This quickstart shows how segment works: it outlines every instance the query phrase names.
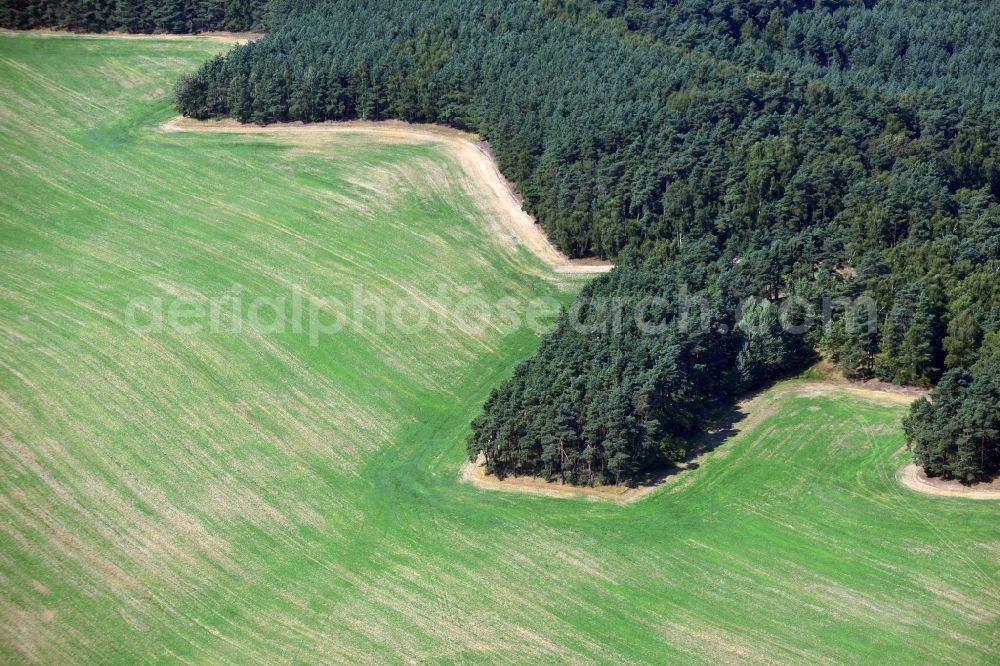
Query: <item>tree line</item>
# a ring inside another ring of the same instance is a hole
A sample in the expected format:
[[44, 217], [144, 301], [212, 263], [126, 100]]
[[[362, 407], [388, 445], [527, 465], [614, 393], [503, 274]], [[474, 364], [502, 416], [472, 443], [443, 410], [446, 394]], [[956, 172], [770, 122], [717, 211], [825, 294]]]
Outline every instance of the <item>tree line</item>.
[[[786, 370], [808, 356], [789, 348], [787, 363], [764, 362], [735, 319], [738, 300], [753, 293], [774, 304], [793, 293], [810, 300], [869, 297], [876, 305], [873, 327], [862, 310], [844, 311], [800, 339], [834, 359], [848, 376], [931, 387], [950, 370], [980, 377], [1000, 354], [1000, 96], [996, 66], [1000, 59], [1000, 7], [994, 3], [759, 0], [645, 0], [451, 0], [422, 4], [391, 0], [276, 0], [267, 37], [213, 59], [177, 85], [177, 108], [193, 118], [227, 116], [254, 123], [359, 118], [438, 122], [477, 132], [490, 142], [499, 164], [554, 243], [571, 256], [613, 257], [621, 266], [585, 290], [585, 297], [663, 295], [682, 284], [709, 297], [730, 333], [724, 342], [672, 328], [656, 342], [624, 325], [600, 338], [583, 339], [562, 323], [545, 339], [538, 354], [493, 396], [473, 428], [469, 455], [487, 454], [492, 470], [563, 476], [576, 483], [632, 479], [674, 456], [718, 401]], [[741, 381], [719, 384], [701, 372], [704, 365], [722, 373], [729, 362], [739, 364]], [[913, 419], [931, 418], [916, 408]], [[691, 355], [704, 344], [707, 356]]]
[[122, 31], [132, 33], [197, 33], [209, 31], [232, 31], [236, 32], [257, 31], [263, 29], [266, 0], [0, 0], [0, 27], [11, 29], [53, 28], [79, 32], [95, 32]]

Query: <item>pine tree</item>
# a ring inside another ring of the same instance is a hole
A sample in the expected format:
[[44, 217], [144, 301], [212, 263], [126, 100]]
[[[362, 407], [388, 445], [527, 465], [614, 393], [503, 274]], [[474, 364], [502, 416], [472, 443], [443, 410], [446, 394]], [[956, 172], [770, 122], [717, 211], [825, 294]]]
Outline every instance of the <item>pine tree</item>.
[[796, 360], [794, 353], [781, 327], [776, 306], [770, 301], [765, 300], [759, 301], [751, 300], [744, 309], [741, 319], [737, 325], [737, 329], [743, 336], [743, 345], [737, 357], [737, 368], [744, 386], [751, 387], [758, 385], [763, 379], [775, 377]]
[[184, 4], [183, 0], [160, 0], [160, 4], [154, 10], [152, 14], [154, 25], [154, 29], [159, 32], [174, 33], [181, 33], [186, 31], [187, 27], [184, 12]]
[[766, 43], [773, 47], [779, 47], [783, 39], [783, 18], [780, 10], [776, 7], [771, 10], [768, 21], [763, 32], [763, 38]]
[[873, 376], [874, 358], [877, 348], [876, 326], [874, 320], [875, 315], [872, 308], [857, 306], [846, 316], [845, 341], [840, 353], [839, 365], [847, 378], [866, 380]]
[[153, 22], [149, 13], [149, 4], [143, 0], [117, 0], [113, 20], [116, 26], [130, 33], [149, 33], [153, 31]]
[[947, 326], [948, 334], [941, 343], [946, 354], [945, 363], [946, 368], [963, 367], [970, 367], [975, 363], [977, 350], [982, 342], [983, 331], [973, 314], [966, 309], [962, 309], [954, 314]]
[[930, 386], [938, 372], [935, 361], [936, 333], [936, 318], [924, 291], [920, 290], [911, 304], [910, 320], [905, 334], [900, 342], [895, 364], [898, 369], [893, 380], [908, 385]]

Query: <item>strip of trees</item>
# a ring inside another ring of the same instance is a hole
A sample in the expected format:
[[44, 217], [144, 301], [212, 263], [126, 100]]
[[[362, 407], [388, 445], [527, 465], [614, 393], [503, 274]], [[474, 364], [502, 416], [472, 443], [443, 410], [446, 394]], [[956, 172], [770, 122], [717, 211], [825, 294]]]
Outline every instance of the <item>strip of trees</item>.
[[[875, 305], [874, 324], [862, 310], [842, 311], [803, 338], [835, 360], [847, 375], [930, 387], [952, 369], [980, 377], [1000, 353], [1000, 76], [1000, 5], [953, 0], [902, 3], [795, 0], [652, 1], [598, 0], [443, 0], [433, 3], [349, 0], [276, 0], [266, 38], [211, 60], [177, 86], [177, 108], [193, 118], [230, 116], [245, 122], [363, 118], [439, 122], [478, 132], [490, 141], [501, 169], [520, 189], [526, 207], [567, 255], [612, 257], [622, 265], [585, 293], [659, 297], [683, 284], [708, 296], [730, 332], [725, 341], [673, 330], [654, 342], [626, 326], [583, 340], [561, 322], [533, 359], [496, 393], [474, 425], [469, 454], [487, 453], [492, 470], [564, 475], [573, 482], [634, 479], [656, 462], [674, 458], [714, 404], [801, 361], [798, 351], [776, 365], [739, 331], [736, 304], [752, 293], [775, 305], [792, 293], [813, 301], [867, 296]], [[736, 363], [741, 381], [720, 383], [701, 371], [702, 364], [716, 372]], [[707, 358], [692, 354], [703, 344], [711, 350]]]
[[232, 31], [236, 32], [257, 31], [263, 29], [266, 0], [0, 0], [0, 27], [11, 29], [51, 28], [80, 32], [97, 32], [120, 31], [132, 33], [197, 33], [209, 31]]

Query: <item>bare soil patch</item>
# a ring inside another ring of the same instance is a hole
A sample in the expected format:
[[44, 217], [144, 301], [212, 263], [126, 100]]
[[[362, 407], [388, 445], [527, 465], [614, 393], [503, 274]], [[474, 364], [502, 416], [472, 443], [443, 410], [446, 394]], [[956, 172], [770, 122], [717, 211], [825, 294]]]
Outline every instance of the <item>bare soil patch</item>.
[[988, 483], [978, 483], [966, 486], [955, 480], [947, 480], [927, 477], [922, 468], [912, 463], [897, 472], [897, 478], [901, 484], [915, 491], [936, 496], [961, 497], [982, 500], [1000, 500], [1000, 478]]
[[399, 121], [355, 121], [312, 123], [281, 123], [264, 126], [242, 124], [232, 119], [213, 121], [198, 121], [186, 118], [176, 118], [161, 125], [160, 130], [170, 132], [199, 131], [242, 133], [288, 134], [317, 139], [330, 133], [367, 134], [385, 140], [435, 142], [445, 146], [475, 184], [474, 199], [491, 213], [488, 218], [496, 221], [500, 239], [511, 239], [525, 247], [557, 273], [597, 274], [609, 271], [614, 266], [610, 262], [594, 259], [569, 259], [552, 245], [534, 219], [523, 210], [520, 200], [511, 185], [500, 173], [486, 144], [475, 135], [442, 126], [422, 124], [412, 124]]

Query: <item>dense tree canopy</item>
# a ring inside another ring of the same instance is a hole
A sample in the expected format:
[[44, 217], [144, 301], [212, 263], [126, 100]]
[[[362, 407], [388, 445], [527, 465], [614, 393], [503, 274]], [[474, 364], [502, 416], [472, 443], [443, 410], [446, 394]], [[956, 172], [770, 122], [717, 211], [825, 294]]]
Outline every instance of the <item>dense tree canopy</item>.
[[91, 32], [122, 31], [132, 33], [195, 33], [220, 30], [233, 31], [262, 30], [266, 0], [0, 0], [0, 27], [12, 29], [50, 28]]
[[931, 395], [931, 400], [919, 400], [903, 424], [913, 449], [915, 462], [922, 466], [928, 475], [955, 478], [967, 483], [985, 479], [1000, 474], [1000, 357], [983, 365], [982, 371], [974, 374], [961, 367], [947, 372]]
[[[400, 0], [277, 0], [268, 37], [212, 60], [177, 87], [178, 108], [196, 118], [228, 115], [247, 122], [357, 118], [440, 122], [476, 131], [490, 141], [502, 171], [517, 185], [527, 208], [566, 254], [613, 257], [622, 265], [583, 296], [663, 297], [669, 301], [682, 284], [710, 299], [726, 338], [707, 341], [672, 324], [658, 337], [641, 334], [626, 325], [584, 338], [563, 320], [532, 359], [490, 401], [474, 427], [469, 453], [486, 452], [493, 470], [563, 475], [575, 482], [633, 478], [655, 462], [675, 457], [714, 402], [793, 367], [798, 351], [782, 361], [788, 340], [764, 323], [790, 294], [809, 301], [867, 298], [872, 307], [833, 308], [831, 320], [798, 339], [827, 352], [849, 376], [929, 386], [952, 368], [979, 374], [1000, 347], [1000, 86], [1000, 6], [995, 3], [814, 0], [545, 0], [404, 2]], [[737, 304], [751, 293], [770, 302], [737, 315]]]
[[[558, 476], [571, 483], [622, 482], [688, 454], [690, 439], [727, 399], [798, 366], [812, 356], [806, 337], [788, 334], [778, 322], [782, 315], [795, 316], [789, 311], [782, 312], [770, 301], [753, 298], [751, 268], [736, 267], [719, 280], [702, 263], [704, 254], [693, 251], [668, 264], [652, 257], [642, 260], [631, 252], [622, 257], [619, 269], [590, 284], [545, 339], [537, 355], [517, 368], [512, 378], [489, 397], [484, 414], [475, 420], [469, 446], [471, 456], [484, 453], [489, 473]], [[743, 305], [734, 312], [728, 305], [735, 301]]]

